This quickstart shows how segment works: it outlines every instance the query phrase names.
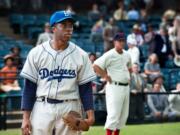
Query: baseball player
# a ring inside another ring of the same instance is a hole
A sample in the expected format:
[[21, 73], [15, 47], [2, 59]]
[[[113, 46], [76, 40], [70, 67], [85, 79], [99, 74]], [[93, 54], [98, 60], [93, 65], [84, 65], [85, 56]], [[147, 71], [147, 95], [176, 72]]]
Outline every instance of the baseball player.
[[105, 122], [106, 135], [112, 135], [112, 133], [114, 133], [113, 135], [119, 135], [120, 129], [124, 127], [128, 116], [129, 104], [129, 83], [130, 79], [131, 61], [129, 54], [124, 50], [123, 49], [125, 42], [125, 37], [123, 33], [117, 33], [114, 38], [113, 40], [114, 48], [105, 53], [104, 55], [97, 59], [94, 63], [93, 68], [97, 75], [99, 75], [107, 81], [106, 90], [106, 99], [107, 115], [106, 124]]
[[56, 11], [50, 18], [50, 23], [53, 33], [53, 39], [46, 42], [32, 49], [28, 55], [27, 59], [20, 75], [25, 78], [25, 84], [22, 99], [23, 118], [22, 127], [22, 131], [23, 135], [51, 135], [53, 131], [52, 131], [55, 127], [55, 135], [79, 135], [81, 132], [72, 130], [66, 125], [62, 119], [63, 115], [71, 111], [81, 112], [81, 102], [87, 114], [87, 119], [85, 119], [89, 126], [94, 123], [94, 116], [92, 95], [91, 82], [96, 76], [94, 72], [90, 61], [88, 57], [88, 54], [73, 43], [69, 41], [72, 35], [73, 29], [73, 23], [74, 21], [71, 14], [66, 11]]

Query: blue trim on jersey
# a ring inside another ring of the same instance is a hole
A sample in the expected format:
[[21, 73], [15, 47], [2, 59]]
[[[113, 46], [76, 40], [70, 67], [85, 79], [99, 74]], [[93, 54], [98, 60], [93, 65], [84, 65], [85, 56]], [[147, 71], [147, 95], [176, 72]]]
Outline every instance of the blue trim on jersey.
[[34, 76], [32, 76], [25, 72], [21, 72], [21, 76], [32, 81], [36, 83], [37, 81], [36, 77], [35, 79]]
[[26, 110], [31, 111], [33, 107], [36, 100], [36, 96], [37, 84], [32, 82], [33, 81], [31, 81], [27, 79], [25, 79], [23, 92], [22, 97], [21, 104], [21, 108], [22, 110]]
[[91, 82], [88, 82], [88, 83], [81, 85], [79, 85], [79, 92], [81, 101], [85, 111], [92, 110], [94, 109], [93, 104], [93, 100], [92, 87]]

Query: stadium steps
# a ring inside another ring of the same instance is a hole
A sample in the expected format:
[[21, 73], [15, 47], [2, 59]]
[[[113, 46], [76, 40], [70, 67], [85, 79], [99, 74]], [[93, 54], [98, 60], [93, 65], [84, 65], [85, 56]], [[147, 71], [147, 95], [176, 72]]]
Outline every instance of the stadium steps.
[[7, 126], [6, 124], [7, 128], [7, 129], [16, 128], [20, 128], [21, 127], [22, 119], [22, 113], [23, 115], [22, 111], [8, 111], [7, 114], [7, 118], [6, 122]]
[[11, 28], [10, 25], [8, 18], [9, 17], [0, 17], [0, 28], [1, 28], [0, 32], [9, 37], [11, 37], [17, 40], [23, 40], [25, 43], [30, 44], [31, 44], [31, 41], [24, 37], [18, 34], [15, 34]]

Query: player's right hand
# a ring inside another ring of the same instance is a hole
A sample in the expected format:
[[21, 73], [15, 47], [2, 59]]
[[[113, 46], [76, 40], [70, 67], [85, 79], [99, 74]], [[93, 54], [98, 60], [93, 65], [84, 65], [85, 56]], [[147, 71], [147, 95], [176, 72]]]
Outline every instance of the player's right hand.
[[22, 135], [30, 135], [31, 133], [32, 127], [29, 119], [23, 119], [21, 129], [22, 131]]
[[112, 83], [112, 80], [110, 76], [108, 75], [107, 74], [104, 78], [107, 82]]

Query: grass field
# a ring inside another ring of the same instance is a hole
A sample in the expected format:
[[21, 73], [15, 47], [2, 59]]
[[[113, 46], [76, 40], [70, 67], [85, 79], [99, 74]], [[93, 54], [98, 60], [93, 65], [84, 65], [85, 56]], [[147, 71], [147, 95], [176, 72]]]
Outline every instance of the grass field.
[[[121, 135], [180, 135], [180, 122], [176, 123], [172, 123], [158, 124], [154, 124], [138, 125], [129, 125], [125, 127], [122, 131]], [[88, 133], [83, 133], [83, 135], [105, 135], [105, 130], [104, 132], [103, 126], [93, 126]], [[0, 131], [0, 135], [21, 135], [20, 129], [12, 129], [14, 130]]]

